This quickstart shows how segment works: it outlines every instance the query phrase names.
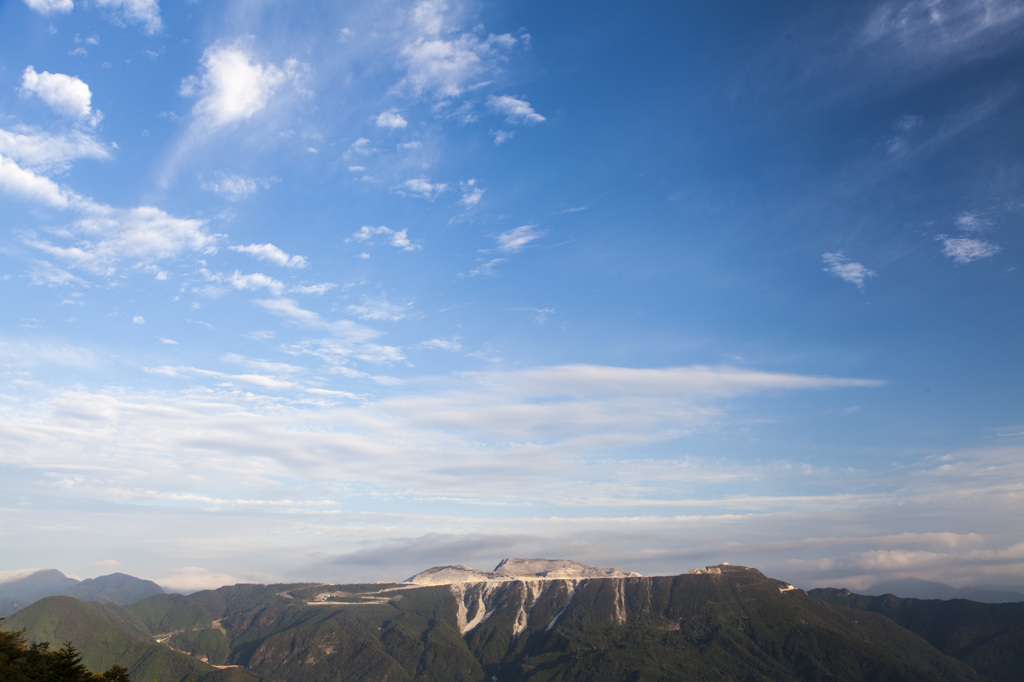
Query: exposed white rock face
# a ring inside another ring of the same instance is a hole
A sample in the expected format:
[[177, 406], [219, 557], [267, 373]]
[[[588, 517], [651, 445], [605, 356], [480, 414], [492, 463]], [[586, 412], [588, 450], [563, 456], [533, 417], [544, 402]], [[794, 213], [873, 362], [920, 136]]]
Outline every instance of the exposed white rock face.
[[421, 572], [409, 578], [404, 582], [419, 585], [434, 585], [483, 582], [494, 579], [492, 573], [471, 568], [461, 565], [434, 567]]
[[[492, 572], [482, 571], [459, 565], [434, 567], [410, 577], [404, 583], [419, 586], [448, 585], [456, 600], [459, 631], [464, 635], [473, 630], [498, 610], [508, 609], [513, 616], [512, 635], [515, 639], [527, 628], [534, 605], [554, 587], [554, 597], [560, 608], [545, 626], [550, 631], [568, 607], [577, 589], [588, 580], [607, 578], [642, 578], [641, 574], [610, 568], [591, 567], [574, 561], [536, 558], [508, 558], [501, 561]], [[626, 622], [624, 587], [620, 580], [614, 587], [614, 621], [619, 624]]]
[[501, 561], [492, 573], [502, 576], [506, 576], [516, 579], [538, 578], [543, 579], [560, 579], [640, 577], [641, 574], [612, 568], [600, 568], [587, 566], [571, 560], [509, 558]]
[[432, 585], [521, 580], [553, 580], [557, 579], [576, 580], [587, 578], [613, 578], [640, 577], [640, 574], [612, 568], [601, 568], [591, 567], [574, 561], [531, 558], [508, 558], [501, 561], [493, 571], [489, 572], [476, 570], [462, 565], [434, 567], [408, 578], [405, 582], [420, 585]]

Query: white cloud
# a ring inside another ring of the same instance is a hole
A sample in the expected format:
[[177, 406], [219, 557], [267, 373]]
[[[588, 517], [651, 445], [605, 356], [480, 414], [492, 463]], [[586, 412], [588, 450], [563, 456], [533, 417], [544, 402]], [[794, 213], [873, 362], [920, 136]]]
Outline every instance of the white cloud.
[[386, 321], [396, 321], [406, 318], [410, 304], [398, 304], [388, 301], [386, 296], [381, 295], [376, 297], [366, 298], [360, 305], [353, 304], [348, 306], [348, 312], [362, 319]]
[[373, 148], [369, 139], [362, 137], [354, 141], [345, 152], [345, 158], [349, 159], [355, 156], [368, 156], [377, 151]]
[[145, 33], [152, 35], [163, 29], [157, 0], [97, 0], [97, 3], [101, 6], [120, 10], [126, 20], [143, 25]]
[[825, 271], [862, 289], [866, 278], [876, 276], [876, 273], [859, 263], [853, 262], [841, 252], [823, 254], [822, 259], [826, 266]]
[[74, 7], [73, 0], [24, 0], [26, 5], [30, 8], [42, 14], [61, 13], [66, 13], [71, 11]]
[[481, 200], [485, 190], [477, 185], [476, 179], [471, 179], [460, 184], [463, 195], [460, 201], [466, 208], [471, 208], [477, 205]]
[[936, 238], [943, 242], [943, 253], [958, 263], [968, 263], [979, 259], [993, 256], [1001, 250], [999, 246], [980, 239], [950, 237], [946, 235], [940, 235]]
[[290, 255], [274, 245], [268, 243], [266, 244], [251, 244], [243, 246], [229, 246], [228, 249], [236, 252], [249, 254], [261, 261], [268, 261], [281, 266], [289, 268], [305, 268], [308, 263], [306, 258], [300, 255]]
[[230, 44], [216, 44], [206, 49], [201, 60], [203, 72], [202, 77], [190, 76], [183, 81], [179, 92], [185, 96], [200, 96], [199, 100], [193, 108], [193, 112], [204, 125], [215, 128], [247, 120], [264, 109], [277, 89], [288, 80], [297, 78], [301, 66], [296, 60], [287, 60], [282, 68], [272, 64], [260, 64], [254, 54], [240, 40]]
[[524, 249], [526, 245], [544, 235], [536, 229], [537, 225], [523, 225], [502, 233], [497, 238], [497, 250], [506, 253], [518, 253]]
[[378, 115], [376, 119], [376, 125], [379, 127], [393, 129], [401, 129], [407, 127], [407, 122], [396, 110], [389, 110]]
[[93, 111], [91, 105], [91, 91], [88, 85], [76, 77], [64, 74], [47, 72], [37, 73], [31, 65], [23, 71], [21, 91], [27, 95], [36, 95], [59, 114], [87, 122], [94, 127], [103, 116], [99, 111]]
[[[75, 240], [71, 246], [56, 245], [44, 240], [32, 239], [27, 242], [38, 249], [98, 273], [112, 274], [118, 262], [127, 260], [140, 264], [150, 264], [158, 260], [173, 258], [187, 252], [213, 253], [221, 236], [207, 232], [205, 220], [177, 218], [157, 208], [145, 206], [131, 209], [120, 209], [85, 201], [80, 204], [83, 215], [66, 230], [64, 236]], [[3, 165], [0, 163], [0, 185], [3, 185]]]
[[546, 307], [544, 308], [516, 308], [513, 310], [530, 312], [534, 314], [534, 321], [539, 324], [544, 324], [548, 319], [548, 317], [556, 312], [555, 308]]
[[12, 368], [16, 367], [53, 366], [92, 369], [99, 367], [101, 363], [90, 349], [51, 342], [45, 339], [23, 340], [9, 340], [0, 336], [0, 367]]
[[284, 284], [277, 280], [262, 273], [254, 273], [243, 275], [237, 269], [229, 276], [228, 280], [234, 288], [241, 290], [250, 290], [267, 289], [276, 295], [280, 295], [284, 288]]
[[93, 565], [104, 570], [116, 570], [122, 568], [122, 563], [115, 559], [106, 559], [93, 562]]
[[267, 189], [273, 184], [270, 180], [258, 178], [249, 178], [233, 174], [220, 173], [215, 181], [208, 182], [201, 185], [202, 189], [216, 193], [231, 201], [240, 201], [262, 189]]
[[446, 339], [435, 338], [421, 342], [418, 346], [422, 348], [448, 351], [453, 352], [461, 351], [462, 347], [458, 338]]
[[359, 231], [355, 232], [347, 241], [372, 242], [375, 236], [384, 236], [391, 245], [406, 251], [413, 251], [422, 248], [420, 244], [412, 243], [408, 238], [406, 229], [396, 231], [384, 226], [362, 226]]
[[326, 339], [310, 339], [281, 349], [286, 352], [298, 355], [306, 355], [319, 358], [327, 364], [329, 373], [357, 379], [369, 379], [381, 384], [395, 384], [395, 381], [387, 377], [375, 376], [354, 369], [345, 364], [355, 360], [360, 360], [374, 364], [394, 364], [405, 359], [399, 348], [371, 343], [354, 343], [350, 340]]
[[506, 115], [506, 123], [530, 124], [544, 122], [545, 117], [535, 112], [530, 104], [525, 100], [506, 95], [496, 96], [491, 95], [487, 99], [487, 106], [498, 112]]
[[292, 321], [304, 327], [327, 331], [339, 338], [352, 343], [363, 343], [379, 336], [380, 332], [349, 320], [338, 320], [333, 322], [325, 320], [317, 313], [300, 307], [294, 300], [286, 298], [256, 300], [255, 303], [274, 314]]
[[993, 223], [981, 214], [974, 212], [966, 211], [957, 216], [955, 223], [959, 230], [971, 232], [981, 232], [986, 230]]
[[74, 130], [65, 135], [53, 135], [41, 132], [33, 128], [21, 126], [11, 130], [0, 129], [0, 153], [16, 161], [21, 167], [40, 172], [60, 172], [68, 170], [74, 161], [80, 158], [88, 158], [106, 160], [112, 158], [109, 149], [98, 141], [92, 134], [79, 130]]
[[305, 387], [301, 384], [290, 379], [282, 379], [272, 374], [261, 374], [256, 372], [241, 374], [233, 374], [193, 367], [160, 366], [162, 367], [146, 368], [148, 373], [177, 378], [194, 377], [212, 379], [224, 385], [255, 387], [270, 392], [282, 391], [288, 393], [298, 391], [302, 391]]
[[37, 261], [35, 268], [34, 266], [29, 274], [31, 283], [37, 286], [45, 286], [49, 287], [64, 286], [84, 287], [89, 285], [84, 280], [60, 268], [53, 265], [46, 260]]
[[290, 287], [289, 291], [297, 293], [312, 295], [322, 295], [336, 286], [334, 283], [317, 283], [319, 284], [307, 285], [299, 285]]
[[446, 38], [446, 35], [455, 33], [454, 27], [447, 25], [445, 15], [446, 3], [433, 0], [426, 0], [417, 4], [412, 14], [416, 36], [400, 51], [408, 72], [400, 85], [419, 95], [429, 91], [439, 98], [450, 98], [478, 85], [490, 75], [499, 70], [499, 65], [520, 41], [509, 34], [496, 35], [490, 34], [484, 40], [471, 33], [459, 33]]
[[234, 576], [222, 573], [218, 573], [201, 567], [189, 566], [171, 570], [169, 575], [155, 579], [156, 583], [172, 592], [178, 592], [187, 594], [203, 590], [212, 590], [223, 586], [237, 584], [240, 580]]
[[[749, 422], [748, 413], [730, 417], [728, 398], [768, 393], [876, 385], [862, 380], [781, 374], [731, 368], [686, 367], [633, 369], [588, 365], [543, 367], [517, 372], [462, 373], [387, 387], [384, 397], [348, 397], [316, 411], [300, 400], [314, 396], [301, 367], [226, 355], [221, 360], [247, 369], [235, 374], [185, 367], [156, 367], [155, 377], [186, 378], [190, 386], [176, 391], [58, 390], [36, 402], [0, 401], [0, 433], [17, 447], [3, 450], [5, 464], [39, 474], [40, 487], [54, 488], [45, 472], [60, 472], [72, 499], [119, 500], [161, 513], [169, 552], [194, 534], [194, 517], [173, 522], [179, 513], [203, 515], [206, 542], [238, 557], [233, 548], [248, 545], [261, 554], [280, 538], [278, 513], [261, 520], [258, 533], [241, 538], [237, 516], [229, 520], [203, 510], [238, 505], [301, 510], [286, 500], [366, 493], [379, 503], [397, 496], [426, 500], [446, 499], [452, 509], [505, 504], [539, 505], [508, 520], [487, 515], [487, 533], [502, 533], [506, 527], [578, 536], [589, 528], [635, 538], [645, 547], [668, 546], [645, 531], [681, 532], [682, 518], [698, 529], [724, 508], [749, 520], [766, 519], [754, 535], [788, 517], [786, 531], [768, 537], [809, 537], [792, 520], [795, 507], [820, 519], [823, 513], [848, 510], [870, 497], [858, 492], [852, 499], [808, 498], [800, 491], [830, 483], [842, 492], [885, 487], [849, 474], [786, 472], [759, 463], [702, 461], [668, 456], [659, 444], [679, 441], [696, 430], [734, 421]], [[284, 351], [323, 358], [344, 384], [371, 377], [343, 365], [352, 360], [399, 362], [402, 354], [393, 347], [330, 339], [305, 341]], [[379, 545], [382, 533], [408, 533], [417, 523], [401, 513], [400, 505], [388, 505], [388, 530], [357, 510], [363, 521], [351, 525], [339, 517], [291, 516], [290, 526], [309, 527], [311, 538], [291, 537], [297, 547], [337, 546], [328, 528], [365, 529]], [[467, 512], [453, 517], [422, 519], [435, 533], [480, 528], [479, 513]], [[639, 517], [614, 518], [625, 507], [651, 509]], [[118, 538], [136, 540], [135, 531], [120, 525]], [[142, 517], [137, 532], [151, 532], [151, 522]], [[644, 446], [656, 447], [657, 456], [646, 456]], [[599, 517], [587, 520], [586, 505]], [[738, 562], [735, 548], [726, 557]]]
[[420, 197], [432, 201], [441, 193], [447, 190], [448, 186], [447, 183], [432, 183], [425, 178], [421, 177], [407, 180], [402, 184], [400, 190]]
[[494, 258], [469, 271], [469, 276], [473, 277], [481, 275], [488, 276], [492, 276], [495, 274], [495, 270], [498, 265], [506, 259], [502, 258]]
[[515, 135], [514, 131], [497, 130], [493, 133], [494, 137], [494, 141], [495, 145], [499, 145], [510, 139]]
[[21, 167], [13, 160], [0, 154], [0, 188], [10, 193], [28, 200], [42, 203], [55, 208], [65, 209], [75, 206], [80, 206], [87, 202], [83, 198], [46, 177], [37, 174]]
[[144, 317], [140, 315], [137, 315], [132, 317], [132, 323], [141, 325], [145, 323], [145, 321]]
[[883, 3], [874, 11], [862, 32], [861, 43], [876, 50], [879, 43], [888, 44], [922, 62], [926, 62], [956, 54], [991, 51], [1011, 42], [1014, 31], [1024, 18], [1024, 7], [1012, 0], [963, 0], [959, 2], [943, 2], [939, 0], [912, 0]]

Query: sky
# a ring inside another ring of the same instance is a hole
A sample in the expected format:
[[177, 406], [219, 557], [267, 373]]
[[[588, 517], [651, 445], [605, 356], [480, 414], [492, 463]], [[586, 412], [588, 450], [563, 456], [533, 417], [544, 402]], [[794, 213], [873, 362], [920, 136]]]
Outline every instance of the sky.
[[1010, 0], [901, 0], [865, 3], [349, 1], [0, 0], [0, 572], [54, 567], [80, 579], [120, 571], [185, 591], [239, 582], [400, 580], [434, 565], [463, 564], [487, 570], [508, 556], [562, 558], [661, 576], [726, 561], [803, 586], [866, 587], [878, 580], [913, 576], [957, 585], [1024, 586], [1024, 231], [1024, 5]]

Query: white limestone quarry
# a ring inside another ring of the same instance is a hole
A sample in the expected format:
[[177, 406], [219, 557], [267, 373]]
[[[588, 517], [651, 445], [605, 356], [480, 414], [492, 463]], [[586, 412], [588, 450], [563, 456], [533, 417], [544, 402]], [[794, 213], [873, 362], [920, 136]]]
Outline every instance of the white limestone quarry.
[[[533, 607], [541, 597], [556, 583], [563, 583], [567, 591], [566, 602], [558, 613], [548, 624], [546, 629], [550, 630], [565, 610], [582, 581], [595, 578], [641, 578], [641, 574], [610, 568], [591, 567], [574, 561], [533, 558], [509, 558], [501, 561], [492, 572], [486, 572], [460, 565], [434, 567], [410, 577], [404, 583], [419, 586], [449, 585], [456, 599], [459, 631], [464, 635], [489, 618], [498, 607], [503, 596], [512, 583], [523, 582], [513, 627], [513, 636], [518, 637], [527, 627]], [[615, 619], [619, 624], [626, 621], [623, 585], [618, 583], [615, 587]]]
[[600, 568], [587, 566], [574, 561], [566, 560], [519, 558], [508, 558], [501, 561], [494, 570], [490, 572], [474, 569], [461, 565], [434, 567], [410, 577], [404, 582], [419, 585], [434, 585], [499, 581], [568, 579], [641, 577], [641, 574], [612, 568]]

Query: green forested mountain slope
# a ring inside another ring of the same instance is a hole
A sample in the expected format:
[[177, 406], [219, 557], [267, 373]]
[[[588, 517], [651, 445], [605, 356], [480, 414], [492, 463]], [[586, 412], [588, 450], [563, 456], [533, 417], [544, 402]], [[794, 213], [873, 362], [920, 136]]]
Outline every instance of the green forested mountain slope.
[[241, 670], [221, 671], [197, 659], [155, 643], [147, 626], [123, 607], [113, 604], [81, 601], [70, 597], [59, 596], [42, 599], [4, 620], [4, 629], [8, 631], [23, 629], [31, 642], [70, 643], [82, 653], [82, 661], [90, 670], [104, 670], [115, 664], [126, 667], [133, 680], [216, 682], [242, 680], [253, 682], [260, 677]]
[[981, 603], [961, 599], [945, 600], [925, 600], [896, 597], [892, 595], [865, 596], [834, 588], [810, 590], [811, 596], [829, 603], [882, 614], [901, 626], [920, 635], [942, 652], [966, 662], [987, 678], [1001, 682], [1015, 682], [1024, 678], [1024, 611], [1024, 603]]

